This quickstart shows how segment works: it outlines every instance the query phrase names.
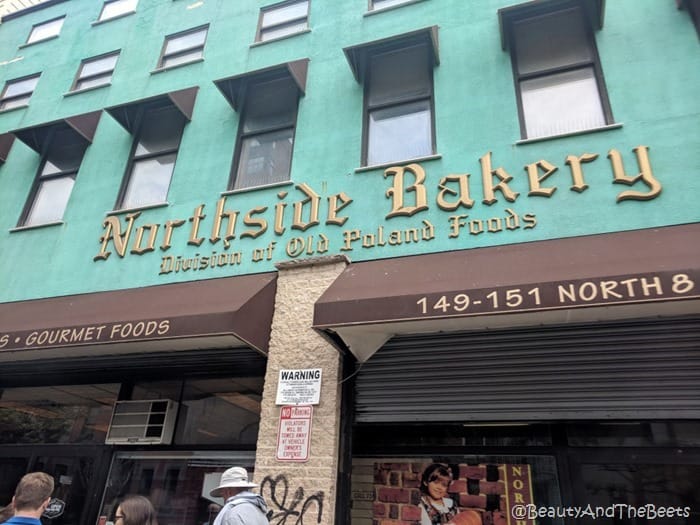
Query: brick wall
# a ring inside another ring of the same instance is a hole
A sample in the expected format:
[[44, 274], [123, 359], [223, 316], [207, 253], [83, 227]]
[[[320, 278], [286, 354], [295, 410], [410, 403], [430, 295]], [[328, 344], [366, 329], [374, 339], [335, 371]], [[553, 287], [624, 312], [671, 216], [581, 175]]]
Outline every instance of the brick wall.
[[[373, 525], [414, 525], [420, 522], [420, 482], [422, 472], [430, 463], [407, 463], [375, 463], [374, 476], [375, 500], [372, 507]], [[473, 465], [459, 464], [457, 468], [458, 474], [449, 487], [449, 492], [460, 508], [473, 508], [481, 514], [484, 525], [508, 525], [508, 488], [506, 482], [506, 465]]]

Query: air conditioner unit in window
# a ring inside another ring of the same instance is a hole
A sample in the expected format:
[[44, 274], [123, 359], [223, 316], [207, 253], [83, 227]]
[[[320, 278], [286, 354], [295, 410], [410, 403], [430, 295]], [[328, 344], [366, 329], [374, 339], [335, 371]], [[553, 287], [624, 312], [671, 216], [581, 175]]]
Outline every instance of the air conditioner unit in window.
[[105, 443], [108, 444], [171, 444], [177, 412], [178, 404], [171, 400], [158, 399], [160, 400], [116, 401]]

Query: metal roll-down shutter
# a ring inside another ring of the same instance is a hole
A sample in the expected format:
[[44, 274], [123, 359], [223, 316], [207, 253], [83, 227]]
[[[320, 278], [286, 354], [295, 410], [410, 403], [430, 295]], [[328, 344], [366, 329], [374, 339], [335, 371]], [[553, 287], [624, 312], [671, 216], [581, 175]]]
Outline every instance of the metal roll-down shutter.
[[356, 422], [498, 422], [609, 419], [700, 419], [700, 317], [530, 328], [403, 336], [395, 337], [359, 368], [356, 380]]

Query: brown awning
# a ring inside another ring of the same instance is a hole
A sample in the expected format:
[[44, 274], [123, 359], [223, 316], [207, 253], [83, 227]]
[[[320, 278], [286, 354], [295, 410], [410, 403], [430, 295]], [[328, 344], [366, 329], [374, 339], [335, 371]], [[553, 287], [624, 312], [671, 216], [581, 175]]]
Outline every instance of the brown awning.
[[214, 81], [215, 84], [236, 112], [240, 109], [241, 100], [244, 92], [244, 86], [251, 81], [257, 81], [262, 79], [271, 78], [290, 77], [294, 82], [298, 88], [301, 96], [305, 95], [308, 66], [309, 59], [302, 59], [258, 70], [237, 75]]
[[267, 353], [276, 286], [276, 272], [199, 281], [0, 304], [0, 362], [50, 357], [68, 357], [166, 350], [190, 350], [199, 348], [250, 347], [263, 354]]
[[501, 41], [503, 50], [509, 50], [511, 26], [513, 22], [526, 18], [549, 13], [558, 8], [567, 8], [578, 5], [582, 7], [591, 24], [594, 29], [598, 30], [602, 29], [604, 22], [605, 0], [546, 0], [544, 1], [538, 1], [526, 2], [512, 6], [499, 9], [498, 12]]
[[560, 322], [691, 313], [700, 311], [700, 223], [680, 226], [560, 239], [350, 264], [315, 304], [314, 328], [340, 337], [358, 359], [364, 360], [395, 334]]
[[378, 52], [398, 47], [405, 47], [420, 44], [425, 44], [430, 48], [434, 66], [440, 63], [439, 55], [438, 32], [438, 26], [432, 26], [426, 28], [395, 36], [344, 48], [344, 52], [349, 63], [351, 69], [356, 80], [361, 83], [364, 81], [368, 61], [370, 56]]
[[173, 105], [180, 111], [187, 121], [191, 121], [192, 115], [197, 93], [200, 87], [193, 87], [171, 92], [161, 95], [154, 96], [104, 109], [130, 133], [135, 131], [137, 113], [144, 104], [155, 103], [161, 100]]
[[44, 153], [47, 140], [50, 140], [51, 130], [59, 126], [66, 126], [75, 132], [77, 136], [91, 144], [102, 113], [101, 111], [96, 111], [62, 119], [53, 122], [12, 131], [12, 134], [35, 151], [40, 154]]

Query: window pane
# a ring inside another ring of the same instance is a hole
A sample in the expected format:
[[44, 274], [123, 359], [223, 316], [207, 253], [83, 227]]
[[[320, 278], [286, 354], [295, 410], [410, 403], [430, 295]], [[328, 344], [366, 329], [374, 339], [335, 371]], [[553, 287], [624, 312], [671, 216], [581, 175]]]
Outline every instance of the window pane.
[[288, 78], [277, 80], [259, 84], [255, 84], [250, 87], [245, 103], [244, 132], [259, 131], [273, 127], [292, 126], [295, 118], [299, 91], [294, 81]]
[[374, 56], [371, 61], [369, 83], [369, 106], [392, 101], [398, 101], [418, 97], [430, 95], [432, 82], [428, 47], [424, 45], [420, 45]]
[[95, 59], [84, 62], [81, 68], [80, 75], [81, 78], [107, 72], [112, 72], [116, 65], [117, 60], [119, 56], [118, 54], [108, 56]]
[[567, 133], [604, 126], [606, 124], [594, 73], [592, 67], [521, 82], [521, 95], [528, 139], [532, 138]]
[[[4, 388], [0, 395], [0, 443], [7, 444], [30, 443], [103, 443], [119, 388], [119, 384], [96, 384], [92, 385], [67, 385], [47, 387]], [[59, 337], [60, 330], [50, 331], [48, 337]]]
[[260, 41], [265, 41], [274, 39], [297, 33], [307, 29], [308, 25], [306, 21], [297, 22], [288, 24], [281, 26], [276, 26], [270, 29], [261, 29]]
[[203, 57], [203, 50], [199, 49], [184, 54], [168, 57], [164, 57], [159, 67], [172, 67], [177, 65], [191, 62], [199, 59]]
[[399, 5], [406, 3], [411, 0], [373, 0], [373, 9], [379, 9]]
[[34, 26], [29, 36], [27, 43], [31, 43], [52, 37], [59, 34], [65, 18], [61, 18], [35, 26]]
[[22, 94], [31, 94], [34, 90], [37, 84], [39, 77], [35, 75], [34, 77], [28, 78], [21, 80], [9, 82], [7, 84], [5, 93], [3, 98], [8, 98], [16, 96]]
[[241, 152], [238, 171], [235, 183], [234, 189], [258, 186], [289, 180], [293, 141], [293, 130], [289, 129], [247, 138], [242, 141]]
[[116, 0], [105, 4], [100, 15], [99, 20], [103, 20], [115, 17], [135, 10], [138, 0]]
[[75, 89], [76, 91], [109, 84], [112, 78], [112, 73], [110, 72], [103, 75], [92, 77], [88, 79], [84, 80], [79, 80], [76, 84]]
[[262, 27], [265, 28], [280, 24], [299, 18], [308, 16], [308, 1], [306, 0], [294, 4], [262, 11]]
[[152, 109], [145, 112], [143, 124], [139, 133], [138, 143], [136, 151], [136, 156], [161, 152], [178, 148], [185, 122], [185, 118], [179, 110], [173, 106], [169, 106], [164, 108]]
[[21, 97], [12, 99], [13, 100], [3, 100], [0, 104], [0, 110], [8, 109], [25, 106], [28, 104], [31, 95]]
[[525, 74], [592, 60], [593, 56], [585, 31], [585, 22], [579, 10], [575, 9], [526, 20], [518, 23], [514, 26], [518, 70], [520, 74]]
[[193, 380], [186, 380], [176, 438], [177, 444], [206, 444], [211, 445], [256, 444], [260, 417], [260, 404], [262, 396], [263, 377], [242, 377]]
[[388, 162], [411, 159], [432, 154], [432, 128], [430, 102], [427, 100], [395, 107], [374, 111], [370, 113], [368, 149], [367, 160], [368, 165], [382, 164]]
[[137, 207], [152, 204], [158, 204], [166, 201], [169, 186], [177, 154], [169, 154], [163, 156], [134, 162], [132, 168], [122, 206], [126, 208]]
[[206, 28], [198, 31], [168, 38], [164, 54], [168, 55], [176, 53], [182, 50], [204, 45], [207, 33]]
[[34, 201], [28, 216], [24, 224], [29, 225], [43, 224], [62, 220], [65, 209], [73, 187], [75, 179], [74, 175], [42, 181], [35, 195]]

